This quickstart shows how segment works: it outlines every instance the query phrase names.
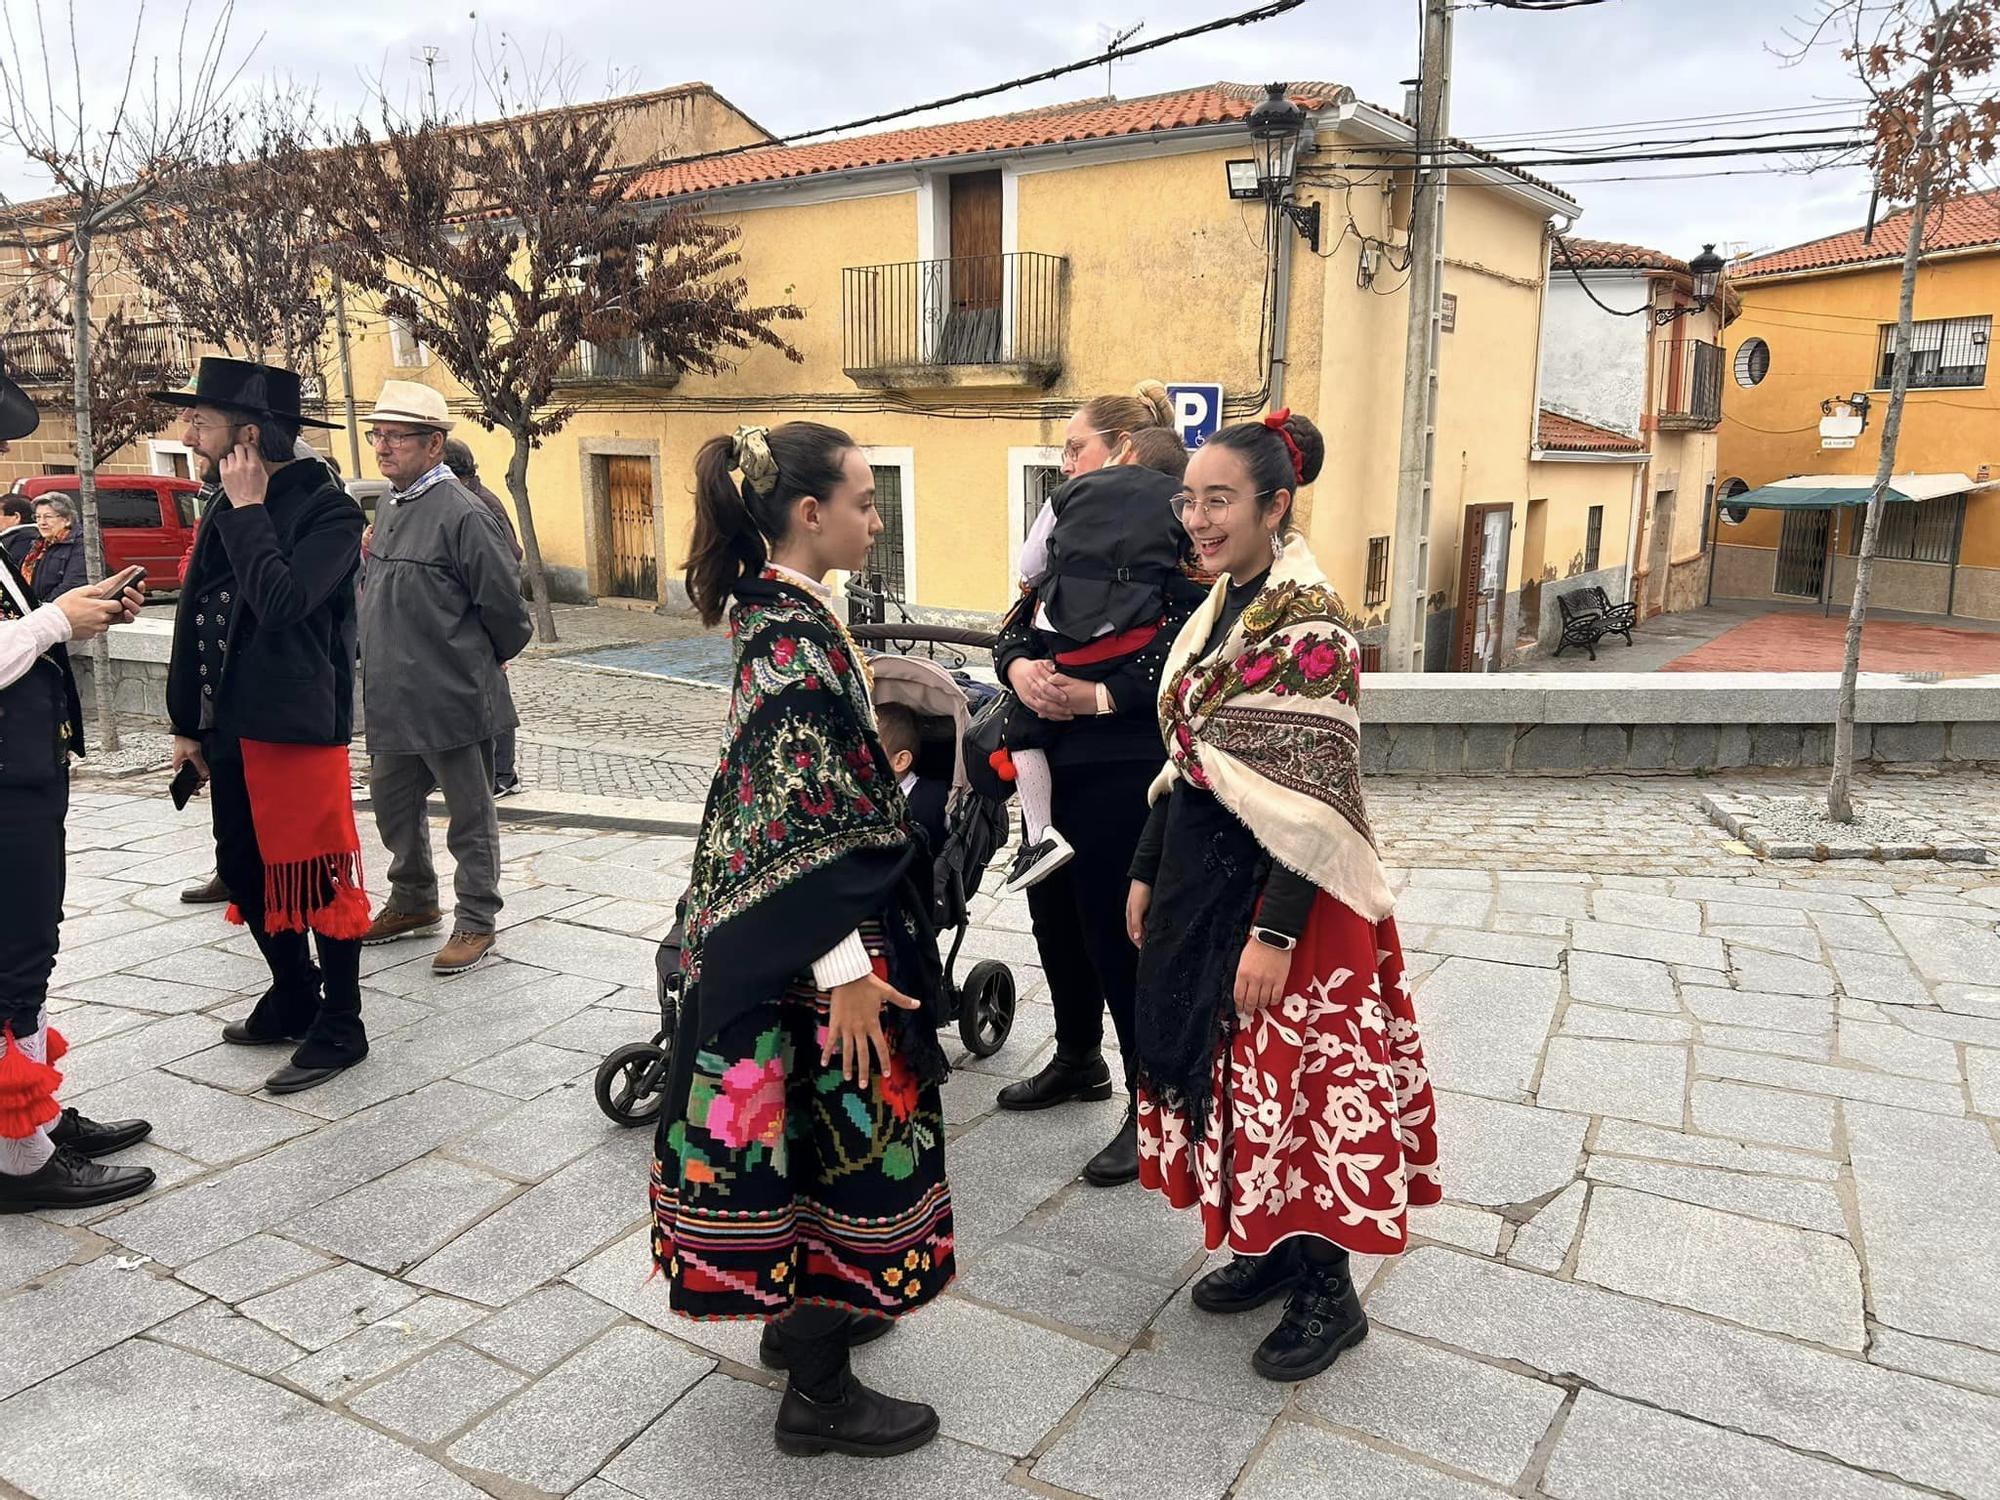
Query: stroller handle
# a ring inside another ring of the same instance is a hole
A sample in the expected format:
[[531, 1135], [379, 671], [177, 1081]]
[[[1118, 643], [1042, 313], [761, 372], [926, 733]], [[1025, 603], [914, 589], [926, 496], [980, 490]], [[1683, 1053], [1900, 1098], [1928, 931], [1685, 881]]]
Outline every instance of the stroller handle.
[[906, 622], [899, 624], [853, 624], [848, 626], [849, 633], [856, 642], [872, 644], [890, 644], [899, 642], [945, 644], [980, 649], [991, 649], [997, 639], [996, 634], [959, 627]]

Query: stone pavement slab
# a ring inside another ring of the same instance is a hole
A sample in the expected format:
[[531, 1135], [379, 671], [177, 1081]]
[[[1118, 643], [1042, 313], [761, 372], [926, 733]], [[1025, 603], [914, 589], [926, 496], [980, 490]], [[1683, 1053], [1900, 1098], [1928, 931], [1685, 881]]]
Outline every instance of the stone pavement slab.
[[0, 1398], [10, 1397], [201, 1302], [201, 1295], [157, 1275], [151, 1267], [122, 1265], [119, 1258], [109, 1255], [55, 1273], [30, 1288], [0, 1300]]
[[1213, 1409], [1208, 1404], [1108, 1386], [1092, 1395], [1072, 1424], [1033, 1465], [1035, 1478], [1074, 1493], [1109, 1500], [1222, 1500], [1271, 1423], [1267, 1417]]
[[403, 1435], [422, 1446], [436, 1445], [524, 1386], [526, 1378], [461, 1345], [446, 1344], [396, 1374], [361, 1391], [347, 1401], [349, 1411]]
[[1560, 975], [1554, 971], [1454, 957], [1446, 960], [1417, 986], [1415, 1001], [1422, 1017], [1426, 1057], [1434, 1087], [1510, 1100], [1526, 1098], [1560, 997]]
[[516, 1185], [469, 1167], [433, 1158], [422, 1158], [313, 1209], [286, 1224], [286, 1234], [336, 1256], [397, 1275], [451, 1241], [516, 1190]]
[[1237, 1492], [1238, 1500], [1295, 1500], [1304, 1496], [1338, 1496], [1345, 1500], [1496, 1500], [1507, 1491], [1442, 1472], [1348, 1436], [1297, 1423], [1281, 1423]]
[[1446, 1196], [1466, 1203], [1494, 1206], [1525, 1202], [1556, 1193], [1576, 1177], [1580, 1170], [1584, 1140], [1590, 1121], [1582, 1115], [1439, 1092], [1437, 1118], [1440, 1161]]
[[1581, 1114], [1597, 1114], [1678, 1127], [1683, 1121], [1688, 1056], [1685, 1047], [1577, 1038], [1565, 1035], [1548, 1043], [1536, 1100], [1541, 1106]]

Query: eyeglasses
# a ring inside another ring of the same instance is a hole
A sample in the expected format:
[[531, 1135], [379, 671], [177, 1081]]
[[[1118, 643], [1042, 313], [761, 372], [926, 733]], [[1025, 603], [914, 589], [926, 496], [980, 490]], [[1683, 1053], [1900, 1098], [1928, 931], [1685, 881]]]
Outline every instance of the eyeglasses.
[[[1079, 458], [1088, 444], [1089, 437], [1069, 439], [1063, 446], [1062, 454], [1064, 461], [1073, 461]], [[1092, 430], [1089, 435], [1106, 440], [1107, 444], [1112, 433], [1102, 430]]]
[[211, 431], [234, 431], [247, 424], [227, 421], [215, 422], [204, 421], [190, 415], [184, 419], [184, 426], [200, 435]]
[[[1183, 490], [1171, 497], [1170, 504], [1176, 518], [1185, 522], [1191, 518], [1199, 522], [1220, 521], [1232, 507], [1243, 502], [1237, 496], [1223, 495], [1207, 499], [1199, 499], [1190, 491]], [[1276, 490], [1258, 491], [1249, 498], [1254, 501], [1274, 495]]]
[[403, 442], [418, 442], [430, 434], [419, 432], [402, 432], [373, 429], [363, 433], [364, 440], [372, 447], [388, 446]]

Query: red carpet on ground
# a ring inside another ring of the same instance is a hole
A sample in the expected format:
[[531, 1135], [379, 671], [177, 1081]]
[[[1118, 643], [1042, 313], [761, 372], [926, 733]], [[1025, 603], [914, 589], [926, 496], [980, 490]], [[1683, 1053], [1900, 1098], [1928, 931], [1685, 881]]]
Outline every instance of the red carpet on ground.
[[[1831, 617], [1786, 612], [1769, 614], [1744, 623], [1665, 665], [1661, 670], [1672, 672], [1838, 672], [1842, 669], [1847, 618], [1844, 611]], [[1863, 630], [1861, 670], [1881, 673], [1938, 672], [1950, 677], [2000, 673], [2000, 635], [1903, 621], [1870, 621]]]

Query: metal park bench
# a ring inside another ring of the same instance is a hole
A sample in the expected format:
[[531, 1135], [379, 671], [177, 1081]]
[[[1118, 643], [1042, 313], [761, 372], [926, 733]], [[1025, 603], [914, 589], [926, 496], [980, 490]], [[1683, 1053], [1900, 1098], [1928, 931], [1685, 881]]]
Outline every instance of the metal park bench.
[[1632, 603], [1613, 604], [1602, 586], [1589, 586], [1558, 595], [1558, 604], [1562, 619], [1562, 633], [1555, 654], [1558, 658], [1567, 647], [1576, 646], [1584, 648], [1594, 663], [1596, 643], [1607, 635], [1622, 636], [1629, 649], [1632, 643], [1631, 632], [1637, 621], [1637, 605]]

